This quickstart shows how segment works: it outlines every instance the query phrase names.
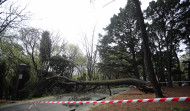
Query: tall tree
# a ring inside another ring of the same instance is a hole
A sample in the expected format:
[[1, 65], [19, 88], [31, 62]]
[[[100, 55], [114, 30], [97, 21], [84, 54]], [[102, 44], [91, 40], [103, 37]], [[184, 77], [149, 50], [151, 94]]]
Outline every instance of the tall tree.
[[[99, 49], [102, 61], [101, 66], [103, 68], [103, 65], [108, 66], [102, 70], [106, 71], [107, 67], [112, 67], [108, 71], [111, 71], [117, 74], [122, 75], [121, 77], [131, 77], [135, 76], [138, 79], [140, 79], [140, 73], [140, 69], [143, 69], [143, 65], [140, 61], [140, 59], [143, 59], [142, 55], [140, 32], [141, 34], [140, 29], [138, 21], [137, 22], [136, 9], [134, 3], [132, 0], [128, 0], [126, 7], [124, 9], [120, 9], [120, 11], [118, 15], [114, 15], [111, 19], [111, 23], [105, 28], [105, 31], [107, 31], [107, 35], [100, 37], [100, 42]], [[143, 71], [141, 71], [142, 74], [144, 75]], [[114, 72], [113, 69], [117, 69]]]
[[[2, 38], [0, 43], [2, 55], [0, 59], [6, 62], [6, 75], [2, 75], [0, 76], [4, 78], [0, 78], [5, 80], [1, 81], [4, 82], [4, 96], [6, 99], [10, 98], [14, 99], [18, 98], [19, 86], [19, 77], [20, 71], [19, 64], [23, 63], [27, 63], [28, 61], [29, 60], [25, 58], [27, 57], [22, 54], [23, 50], [22, 46], [17, 43], [18, 39], [12, 38], [8, 38], [4, 37]], [[3, 68], [2, 71], [3, 73]]]
[[[65, 51], [66, 53], [66, 55], [68, 59], [68, 61], [73, 63], [74, 65], [75, 63], [75, 66], [71, 65], [71, 64], [69, 65], [74, 67], [70, 67], [70, 78], [72, 78], [73, 72], [78, 72], [79, 75], [77, 76], [82, 76], [82, 74], [80, 70], [81, 70], [82, 68], [82, 67], [86, 66], [86, 60], [83, 60], [88, 58], [84, 57], [81, 51], [77, 45], [69, 44], [68, 45], [68, 46]], [[79, 71], [76, 67], [77, 65], [78, 69], [80, 66], [80, 69]]]
[[[177, 6], [177, 10], [175, 14], [176, 18], [175, 22], [176, 20], [176, 23], [177, 21], [176, 26], [177, 24], [176, 29], [179, 29], [180, 31], [181, 36], [183, 40], [183, 43], [186, 44], [187, 48], [186, 46], [187, 55], [189, 55], [190, 53], [190, 29], [189, 25], [190, 26], [189, 18], [190, 12], [190, 6], [189, 8], [190, 1], [186, 0], [182, 0]], [[188, 67], [188, 79], [190, 82], [190, 59], [186, 60], [186, 62], [189, 66]]]
[[22, 43], [24, 49], [25, 49], [23, 53], [23, 55], [27, 56], [28, 58], [29, 56], [29, 60], [31, 60], [32, 67], [35, 71], [37, 76], [39, 76], [39, 62], [38, 58], [39, 59], [37, 54], [38, 52], [37, 53], [37, 48], [39, 43], [40, 33], [38, 29], [32, 28], [22, 28], [20, 31], [20, 36], [19, 38]]
[[84, 34], [83, 41], [83, 46], [85, 50], [87, 61], [86, 67], [87, 69], [87, 74], [89, 78], [90, 82], [93, 78], [93, 74], [95, 74], [95, 67], [97, 60], [97, 51], [95, 43], [94, 44], [95, 38], [95, 31], [96, 27], [94, 27], [92, 33], [93, 34], [89, 37], [88, 38], [86, 34]]
[[136, 16], [136, 10], [133, 2], [131, 1], [133, 0], [128, 0], [126, 7], [124, 9], [120, 9], [120, 13], [116, 16], [111, 19], [115, 20], [114, 19], [116, 20], [112, 22], [109, 27], [106, 28], [110, 31], [107, 32], [112, 36], [115, 36], [115, 40], [118, 40], [116, 44], [120, 45], [122, 47], [128, 50], [124, 50], [127, 52], [132, 55], [132, 62], [134, 73], [137, 79], [140, 79], [139, 70], [138, 72], [137, 63], [137, 52], [138, 52], [140, 48], [139, 40], [140, 42], [139, 33], [140, 33], [138, 24]]
[[41, 62], [42, 62], [42, 66], [43, 68], [42, 69], [46, 71], [48, 71], [49, 65], [49, 60], [51, 56], [52, 44], [50, 37], [50, 33], [48, 31], [44, 31], [42, 34], [42, 38], [40, 42], [40, 56], [39, 54], [40, 58]]
[[156, 97], [163, 97], [163, 95], [157, 80], [155, 75], [151, 59], [151, 55], [149, 47], [148, 38], [146, 28], [144, 21], [144, 19], [143, 14], [141, 9], [139, 0], [133, 0], [136, 7], [136, 10], [138, 19], [141, 29], [142, 36], [143, 42], [144, 56], [146, 72], [148, 73], [149, 77], [150, 80], [152, 85], [155, 92]]
[[[166, 52], [167, 62], [167, 64], [165, 64], [167, 71], [167, 77], [169, 84], [170, 87], [172, 87], [172, 79], [171, 79], [173, 75], [171, 74], [173, 73], [172, 68], [176, 67], [173, 65], [175, 62], [176, 61], [172, 58], [177, 58], [178, 61], [178, 56], [176, 56], [176, 53], [180, 52], [179, 47], [182, 40], [183, 38], [185, 42], [187, 39], [185, 35], [184, 37], [184, 33], [186, 35], [188, 31], [187, 31], [186, 27], [188, 23], [185, 18], [183, 14], [181, 14], [184, 7], [182, 8], [180, 1], [181, 0], [160, 0], [156, 1], [152, 1], [146, 11], [146, 15], [148, 19], [152, 21], [152, 22], [148, 23], [151, 25], [151, 29], [154, 29], [149, 33], [154, 33], [154, 36], [150, 36], [157, 42], [154, 43], [156, 47], [156, 44], [158, 44], [156, 48], [155, 49], [156, 51], [159, 50], [160, 56], [159, 55], [160, 60], [162, 63], [160, 63], [162, 67], [161, 69], [162, 69], [161, 73], [163, 73], [164, 66], [162, 65], [163, 58], [163, 54], [160, 54], [165, 51]], [[179, 19], [182, 18], [184, 18], [185, 19]], [[181, 7], [180, 8], [180, 9], [177, 8]], [[179, 67], [178, 70], [180, 70]], [[177, 74], [180, 75], [180, 74], [181, 73]]]

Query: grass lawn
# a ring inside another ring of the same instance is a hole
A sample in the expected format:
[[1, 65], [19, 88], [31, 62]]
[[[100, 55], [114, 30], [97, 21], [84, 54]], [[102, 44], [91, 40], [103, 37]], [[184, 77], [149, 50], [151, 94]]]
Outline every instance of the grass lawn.
[[[97, 106], [93, 107], [92, 107], [90, 111], [190, 111], [190, 101], [182, 102], [178, 102], [174, 101], [176, 102], [159, 102], [155, 103], [151, 102], [147, 103], [128, 103], [110, 104], [101, 104]], [[155, 95], [152, 93], [150, 93], [146, 94], [142, 92], [137, 89], [134, 89], [130, 90], [115, 96], [113, 96], [108, 100], [119, 100], [136, 99], [142, 99], [151, 98], [155, 98]], [[172, 87], [174, 88], [163, 87], [164, 90], [163, 93], [165, 97], [185, 97], [190, 96], [190, 86], [186, 86], [182, 87]]]

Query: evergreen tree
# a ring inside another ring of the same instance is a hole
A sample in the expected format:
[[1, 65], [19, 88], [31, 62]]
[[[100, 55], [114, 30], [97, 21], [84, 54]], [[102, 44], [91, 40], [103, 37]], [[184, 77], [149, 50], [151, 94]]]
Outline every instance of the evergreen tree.
[[52, 42], [51, 44], [50, 33], [48, 31], [44, 31], [42, 34], [42, 38], [40, 42], [40, 58], [42, 65], [43, 69], [42, 70], [48, 71], [49, 65], [49, 61], [51, 56]]
[[[114, 15], [111, 19], [111, 24], [106, 27], [105, 30], [107, 31], [107, 35], [103, 36], [103, 37], [100, 41], [101, 45], [99, 47], [100, 54], [103, 60], [104, 65], [111, 66], [114, 70], [114, 67], [119, 67], [115, 69], [115, 73], [119, 73], [122, 75], [128, 75], [128, 77], [133, 73], [136, 77], [137, 79], [141, 79], [140, 78], [137, 61], [137, 55], [140, 50], [140, 41], [139, 37], [140, 33], [138, 23], [137, 24], [136, 12], [134, 4], [132, 0], [128, 0], [128, 2], [125, 8], [124, 9], [120, 9], [120, 13], [118, 15]], [[109, 53], [105, 54], [105, 51]], [[103, 65], [102, 63], [101, 67]], [[106, 47], [104, 46], [107, 45]], [[128, 73], [131, 72], [130, 74]]]
[[137, 17], [138, 15], [138, 20], [139, 22], [142, 35], [143, 43], [144, 57], [144, 61], [147, 74], [148, 72], [149, 78], [150, 80], [152, 85], [155, 92], [156, 97], [163, 97], [163, 95], [157, 80], [156, 79], [153, 66], [152, 64], [151, 55], [150, 49], [148, 41], [149, 41], [148, 38], [147, 32], [146, 30], [146, 26], [145, 26], [143, 14], [141, 9], [139, 0], [133, 0], [136, 7]]
[[[178, 76], [179, 80], [181, 77], [179, 59], [177, 55], [177, 54], [180, 50], [179, 51], [180, 42], [184, 39], [185, 41], [189, 38], [183, 35], [188, 33], [185, 33], [188, 31], [187, 26], [188, 22], [187, 21], [187, 17], [185, 17], [186, 13], [184, 13], [182, 9], [187, 9], [189, 8], [182, 7], [180, 3], [180, 0], [159, 0], [157, 1], [152, 1], [146, 11], [146, 13], [147, 19], [151, 21], [149, 26], [149, 36], [151, 36], [152, 41], [156, 41], [152, 44], [154, 45], [154, 49], [153, 53], [158, 55], [159, 52], [159, 59], [155, 59], [154, 63], [159, 63], [154, 67], [159, 67], [158, 74], [160, 78], [161, 76], [160, 80], [164, 81], [164, 69], [167, 69], [167, 79], [169, 83], [169, 86], [172, 87], [172, 78], [174, 71], [171, 70], [175, 67], [175, 63], [178, 64], [176, 68], [177, 68], [179, 73]], [[182, 19], [179, 18], [184, 18]], [[165, 54], [166, 56], [163, 55]], [[164, 61], [166, 60], [167, 62]]]

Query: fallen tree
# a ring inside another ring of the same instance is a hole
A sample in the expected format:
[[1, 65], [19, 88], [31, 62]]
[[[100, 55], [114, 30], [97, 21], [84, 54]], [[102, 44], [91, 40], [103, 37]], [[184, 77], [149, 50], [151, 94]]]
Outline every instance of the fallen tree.
[[144, 87], [148, 85], [151, 85], [147, 82], [142, 80], [130, 78], [120, 79], [111, 80], [99, 81], [78, 81], [70, 79], [64, 76], [55, 76], [52, 78], [62, 78], [66, 80], [68, 82], [63, 82], [59, 81], [59, 83], [70, 85], [133, 85], [139, 87]]
[[[137, 79], [131, 78], [118, 79], [112, 80], [96, 81], [84, 81], [78, 80], [80, 81], [73, 80], [66, 77], [61, 74], [61, 76], [55, 76], [46, 78], [46, 79], [50, 79], [56, 81], [59, 85], [59, 86], [63, 87], [62, 86], [66, 87], [70, 92], [74, 86], [76, 86], [75, 91], [79, 92], [83, 92], [87, 91], [94, 90], [98, 87], [96, 86], [100, 86], [102, 85], [107, 86], [107, 87], [109, 90], [110, 95], [111, 95], [111, 91], [109, 86], [112, 85], [118, 86], [119, 85], [131, 85], [135, 86], [141, 91], [145, 93], [153, 93], [154, 91], [152, 86], [150, 82], [145, 81]], [[77, 68], [77, 64], [76, 66], [72, 61], [65, 59], [65, 61], [67, 61], [74, 65], [80, 73], [81, 75], [82, 73], [82, 72], [78, 66]], [[87, 89], [86, 85], [90, 86], [94, 86]], [[79, 86], [82, 86], [82, 88], [79, 88]]]
[[[150, 92], [152, 93], [154, 92], [151, 86], [150, 82], [147, 82], [142, 80], [130, 78], [118, 79], [112, 80], [96, 81], [78, 81], [70, 79], [64, 76], [54, 76], [48, 79], [53, 79], [57, 81], [58, 81], [59, 85], [62, 85], [77, 86], [81, 85], [82, 87], [80, 90], [79, 87], [77, 87], [78, 89], [76, 90], [80, 91], [84, 91], [84, 89], [86, 88], [86, 85], [94, 86], [96, 87], [91, 88], [88, 89], [91, 90], [95, 90], [94, 89], [101, 85], [108, 86], [108, 89], [110, 90], [109, 86], [112, 85], [131, 85], [136, 86], [139, 90], [144, 92], [146, 93]], [[85, 90], [86, 92], [88, 90], [87, 88], [87, 90]], [[111, 96], [111, 92], [109, 90], [110, 93]]]

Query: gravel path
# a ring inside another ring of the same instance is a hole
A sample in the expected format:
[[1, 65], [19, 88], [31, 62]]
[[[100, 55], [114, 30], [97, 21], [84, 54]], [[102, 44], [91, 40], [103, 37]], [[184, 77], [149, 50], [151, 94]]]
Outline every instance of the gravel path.
[[[38, 99], [33, 101], [75, 101], [83, 99], [85, 101], [95, 101], [101, 98], [106, 98], [110, 97], [109, 94], [108, 90], [100, 90], [95, 93], [92, 92], [88, 93], [79, 94], [75, 93], [63, 95], [56, 98], [57, 97], [53, 97], [42, 99]], [[73, 111], [71, 110], [75, 109], [75, 111], [82, 111], [87, 110], [92, 106], [96, 104], [82, 104], [78, 105], [74, 104], [55, 104], [37, 104], [37, 106], [40, 110], [41, 111]], [[9, 105], [8, 105], [1, 107], [0, 106], [0, 111], [26, 111], [26, 109], [32, 104], [26, 103], [14, 103]], [[117, 88], [115, 89], [111, 89], [112, 93], [112, 94], [121, 92], [130, 89], [128, 88]], [[37, 111], [35, 107], [32, 107], [30, 111]]]

